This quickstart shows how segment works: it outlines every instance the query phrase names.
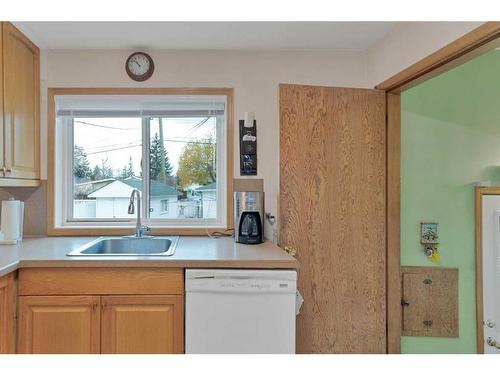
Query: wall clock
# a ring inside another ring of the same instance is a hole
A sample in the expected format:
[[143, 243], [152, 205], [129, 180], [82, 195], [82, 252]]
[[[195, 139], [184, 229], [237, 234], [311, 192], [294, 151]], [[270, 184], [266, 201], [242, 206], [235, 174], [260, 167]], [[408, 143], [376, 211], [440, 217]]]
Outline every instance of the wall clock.
[[147, 54], [143, 52], [135, 52], [129, 56], [127, 60], [125, 65], [126, 71], [130, 78], [136, 81], [142, 82], [150, 78], [154, 71], [154, 66], [153, 59]]

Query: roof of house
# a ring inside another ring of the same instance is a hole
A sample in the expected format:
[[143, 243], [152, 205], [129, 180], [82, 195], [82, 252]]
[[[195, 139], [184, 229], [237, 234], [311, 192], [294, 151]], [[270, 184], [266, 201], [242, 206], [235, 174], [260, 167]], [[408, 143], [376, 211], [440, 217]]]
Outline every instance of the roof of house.
[[[130, 195], [130, 190], [125, 189], [125, 186], [134, 189], [142, 190], [142, 179], [138, 177], [132, 177], [124, 179], [117, 179], [111, 178], [107, 179], [76, 184], [74, 190], [74, 196], [80, 198], [113, 197], [124, 197]], [[153, 180], [151, 180], [150, 194], [152, 197], [167, 196], [181, 196], [183, 194], [170, 185]], [[121, 185], [121, 189], [120, 186], [105, 188], [112, 184], [117, 184]]]
[[[170, 195], [179, 196], [183, 194], [170, 185], [155, 180], [151, 180], [150, 185], [150, 195], [154, 197], [155, 196], [165, 196]], [[130, 177], [130, 178], [118, 180], [130, 186], [135, 189], [142, 190], [142, 179], [135, 177]]]
[[215, 191], [216, 189], [216, 182], [212, 182], [212, 183], [207, 184], [200, 187], [194, 190], [197, 191], [201, 192], [206, 191]]
[[74, 197], [86, 197], [90, 194], [111, 183], [116, 180], [112, 178], [107, 178], [109, 179], [105, 179], [93, 181], [78, 182], [74, 186]]

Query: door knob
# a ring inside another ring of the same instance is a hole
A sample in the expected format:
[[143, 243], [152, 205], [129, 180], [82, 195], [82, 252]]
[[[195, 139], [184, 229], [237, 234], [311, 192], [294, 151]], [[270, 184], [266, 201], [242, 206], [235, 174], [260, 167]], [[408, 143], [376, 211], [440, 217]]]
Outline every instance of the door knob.
[[494, 328], [496, 324], [495, 321], [491, 320], [487, 320], [485, 323], [485, 325], [489, 328]]
[[488, 339], [486, 341], [488, 345], [494, 347], [498, 349], [500, 349], [500, 343], [495, 340], [494, 338], [490, 337], [488, 337]]

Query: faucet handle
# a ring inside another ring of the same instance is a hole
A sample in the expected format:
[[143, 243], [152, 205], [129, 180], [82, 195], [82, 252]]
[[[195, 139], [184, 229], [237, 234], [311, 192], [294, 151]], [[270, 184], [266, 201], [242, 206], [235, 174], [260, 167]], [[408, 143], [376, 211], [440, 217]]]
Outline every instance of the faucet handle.
[[144, 233], [145, 232], [149, 232], [151, 231], [150, 227], [146, 226], [140, 226], [137, 230], [137, 237], [142, 237]]

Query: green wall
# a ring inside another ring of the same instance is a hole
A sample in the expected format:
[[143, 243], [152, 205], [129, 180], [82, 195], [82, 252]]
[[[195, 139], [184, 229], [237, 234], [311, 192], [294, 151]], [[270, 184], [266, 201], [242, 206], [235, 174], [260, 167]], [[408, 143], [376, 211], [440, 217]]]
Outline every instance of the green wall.
[[500, 182], [500, 51], [495, 50], [402, 93], [401, 151], [401, 265], [424, 266], [436, 265], [424, 256], [419, 241], [420, 221], [439, 222], [441, 266], [459, 268], [459, 338], [401, 337], [401, 353], [476, 353], [475, 302], [474, 208], [473, 189], [478, 181]]

